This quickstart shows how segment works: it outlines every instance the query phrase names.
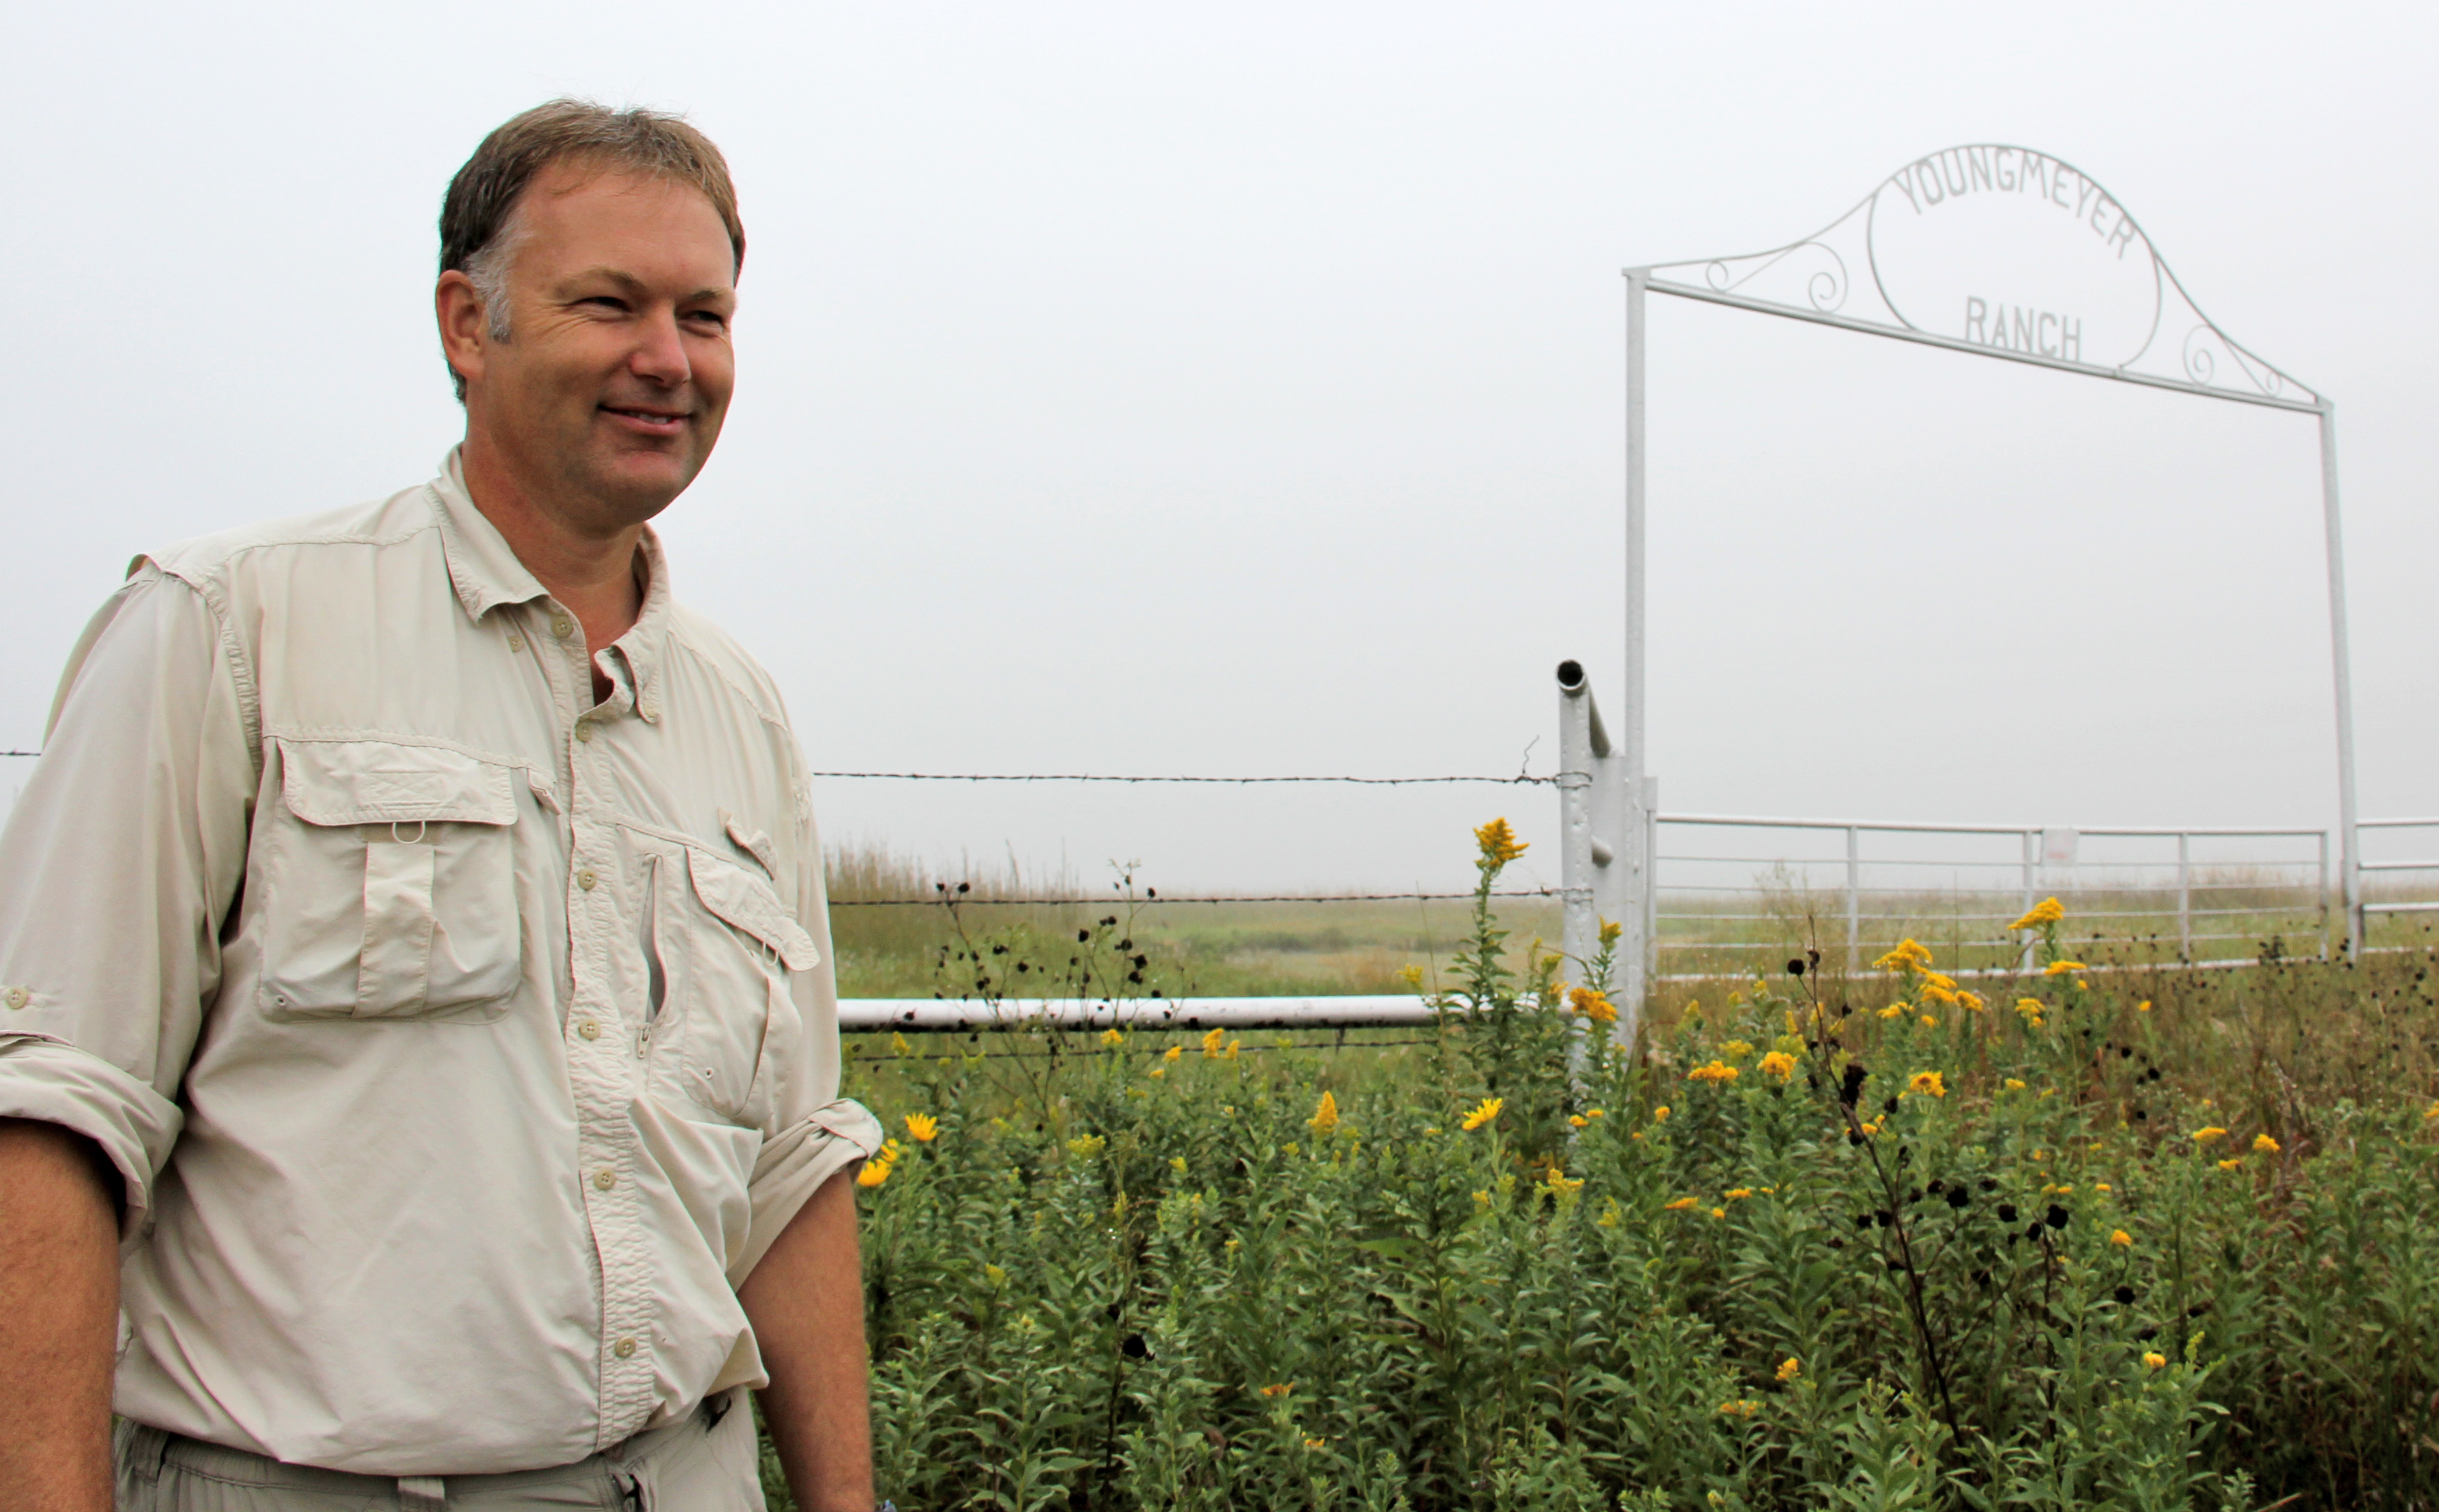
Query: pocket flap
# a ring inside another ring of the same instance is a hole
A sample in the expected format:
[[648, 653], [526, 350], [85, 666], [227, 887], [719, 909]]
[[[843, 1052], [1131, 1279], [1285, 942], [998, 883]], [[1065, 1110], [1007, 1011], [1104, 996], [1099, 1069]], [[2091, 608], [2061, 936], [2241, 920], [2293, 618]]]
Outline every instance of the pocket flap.
[[511, 825], [517, 816], [509, 769], [447, 749], [365, 740], [303, 741], [281, 738], [282, 792], [287, 807], [300, 819], [317, 826], [438, 822]]
[[755, 937], [779, 955], [790, 970], [809, 969], [820, 961], [810, 934], [791, 916], [770, 886], [743, 868], [691, 846], [687, 850], [690, 878], [699, 899], [708, 911], [730, 925]]

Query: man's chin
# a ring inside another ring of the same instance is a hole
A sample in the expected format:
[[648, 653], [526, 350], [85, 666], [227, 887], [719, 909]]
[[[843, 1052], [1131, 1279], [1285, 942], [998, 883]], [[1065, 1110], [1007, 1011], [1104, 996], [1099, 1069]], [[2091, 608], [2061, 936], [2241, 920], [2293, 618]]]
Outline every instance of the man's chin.
[[623, 448], [610, 454], [589, 457], [582, 469], [581, 486], [614, 515], [629, 523], [642, 523], [659, 514], [691, 484], [701, 468], [688, 437], [665, 449]]

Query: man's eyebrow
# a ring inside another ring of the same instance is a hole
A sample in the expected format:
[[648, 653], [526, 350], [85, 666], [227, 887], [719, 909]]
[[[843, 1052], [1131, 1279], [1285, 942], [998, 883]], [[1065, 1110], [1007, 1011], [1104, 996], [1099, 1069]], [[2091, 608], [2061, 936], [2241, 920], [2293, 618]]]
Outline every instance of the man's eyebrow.
[[[631, 273], [614, 266], [600, 265], [575, 272], [563, 278], [560, 287], [562, 294], [590, 280], [606, 280], [629, 294], [641, 294], [650, 292], [645, 282]], [[734, 300], [737, 294], [733, 287], [706, 286], [681, 297], [679, 304], [693, 304], [706, 301]]]

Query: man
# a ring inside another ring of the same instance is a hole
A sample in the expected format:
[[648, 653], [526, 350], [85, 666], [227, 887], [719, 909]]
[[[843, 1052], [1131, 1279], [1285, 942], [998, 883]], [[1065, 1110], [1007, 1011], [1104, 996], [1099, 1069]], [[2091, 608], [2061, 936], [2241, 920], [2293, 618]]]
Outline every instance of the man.
[[0, 1512], [111, 1506], [129, 1508], [761, 1507], [749, 1390], [757, 1387], [792, 1491], [809, 1512], [872, 1509], [852, 1171], [881, 1142], [870, 1113], [839, 1098], [834, 987], [807, 770], [768, 677], [712, 625], [676, 605], [651, 520], [694, 480], [718, 437], [733, 386], [732, 321], [744, 240], [724, 160], [679, 119], [559, 100], [502, 125], [456, 175], [444, 201], [437, 322], [468, 422], [439, 478], [377, 504], [202, 540], [142, 558], [70, 656], [41, 761], [0, 840]]

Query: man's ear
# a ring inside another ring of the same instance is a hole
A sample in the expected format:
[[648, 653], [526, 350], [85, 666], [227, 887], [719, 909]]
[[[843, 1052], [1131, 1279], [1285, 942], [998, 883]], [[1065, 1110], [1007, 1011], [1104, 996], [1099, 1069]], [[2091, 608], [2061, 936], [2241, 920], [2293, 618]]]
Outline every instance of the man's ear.
[[484, 303], [470, 277], [460, 270], [450, 270], [440, 275], [436, 291], [436, 313], [445, 358], [463, 382], [472, 382], [481, 378], [489, 345], [489, 324]]

